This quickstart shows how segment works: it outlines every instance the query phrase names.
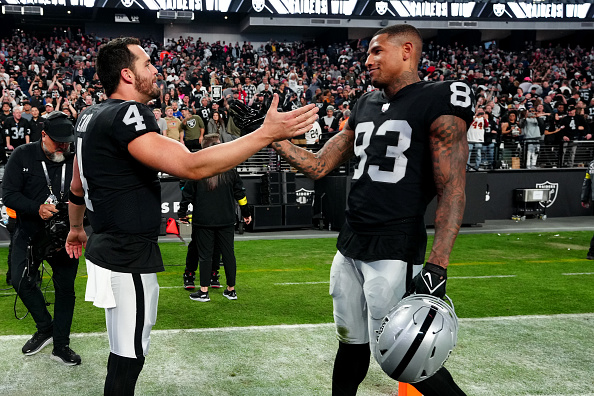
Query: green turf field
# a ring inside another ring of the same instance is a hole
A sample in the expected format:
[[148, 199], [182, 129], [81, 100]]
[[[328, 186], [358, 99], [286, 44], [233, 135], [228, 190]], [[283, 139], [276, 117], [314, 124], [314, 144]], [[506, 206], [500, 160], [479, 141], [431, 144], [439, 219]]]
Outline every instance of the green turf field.
[[[211, 303], [201, 303], [190, 300], [181, 285], [185, 258], [185, 246], [180, 243], [161, 244], [166, 270], [159, 274], [160, 292], [159, 311], [146, 368], [141, 377], [138, 394], [185, 395], [190, 388], [200, 394], [227, 395], [328, 395], [332, 361], [336, 346], [332, 325], [332, 302], [328, 293], [330, 265], [335, 252], [335, 239], [308, 239], [302, 240], [247, 241], [235, 242], [238, 265], [237, 283], [238, 301], [229, 301], [222, 296], [222, 289], [211, 291]], [[594, 262], [585, 259], [592, 232], [564, 232], [560, 233], [539, 233], [459, 235], [448, 272], [448, 293], [455, 303], [458, 316], [462, 319], [458, 345], [448, 365], [470, 395], [594, 395], [594, 356], [591, 352], [594, 332]], [[85, 267], [82, 260], [77, 281], [77, 301], [72, 331], [76, 334], [71, 345], [83, 357], [83, 366], [65, 369], [48, 359], [49, 348], [32, 357], [21, 356], [20, 347], [34, 330], [32, 318], [16, 321], [13, 314], [14, 292], [1, 290], [0, 352], [6, 357], [0, 368], [11, 373], [0, 380], [0, 395], [31, 394], [17, 380], [39, 369], [38, 394], [100, 394], [108, 351], [103, 311], [84, 301]], [[396, 387], [373, 364], [370, 374], [361, 389], [363, 395], [394, 395]], [[79, 374], [71, 378], [73, 393], [60, 393], [55, 383], [69, 378], [68, 370]], [[20, 317], [27, 311], [18, 301], [15, 308]], [[6, 263], [6, 248], [0, 250], [0, 263]], [[48, 284], [46, 298], [53, 302], [52, 287]], [[0, 264], [0, 285], [4, 278], [5, 264]], [[50, 386], [43, 386], [46, 371]], [[189, 383], [180, 382], [187, 374]], [[17, 381], [6, 382], [15, 375]]]

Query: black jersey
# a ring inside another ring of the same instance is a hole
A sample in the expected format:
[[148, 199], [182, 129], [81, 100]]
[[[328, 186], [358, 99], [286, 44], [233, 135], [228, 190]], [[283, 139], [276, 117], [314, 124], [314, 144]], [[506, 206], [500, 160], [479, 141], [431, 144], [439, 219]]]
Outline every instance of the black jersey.
[[30, 127], [29, 123], [26, 119], [22, 118], [17, 122], [14, 118], [9, 118], [5, 121], [4, 126], [5, 136], [10, 138], [10, 144], [15, 148], [21, 145], [26, 144], [26, 136], [30, 136]]
[[200, 106], [197, 110], [196, 108], [196, 114], [202, 118], [204, 125], [207, 125], [210, 119], [212, 112], [211, 108], [207, 106], [207, 107]]
[[354, 107], [348, 122], [351, 129], [355, 131], [354, 151], [358, 161], [351, 186], [346, 213], [346, 223], [338, 240], [338, 247], [345, 256], [364, 260], [397, 259], [417, 263], [423, 261], [426, 244], [424, 217], [427, 205], [436, 196], [429, 142], [430, 125], [441, 115], [452, 115], [462, 118], [468, 125], [472, 122], [474, 111], [474, 96], [471, 89], [466, 83], [458, 81], [438, 82], [426, 82], [422, 81], [403, 87], [390, 101], [381, 90], [364, 94]]
[[75, 128], [78, 136], [77, 149], [77, 157], [81, 178], [85, 192], [85, 199], [93, 232], [87, 244], [85, 256], [94, 263], [102, 267], [121, 272], [148, 273], [164, 270], [163, 263], [157, 242], [161, 219], [160, 205], [161, 201], [160, 184], [156, 171], [142, 164], [133, 158], [128, 151], [128, 144], [136, 138], [150, 132], [161, 133], [153, 113], [148, 106], [137, 102], [110, 99], [102, 103], [90, 107], [81, 114]]

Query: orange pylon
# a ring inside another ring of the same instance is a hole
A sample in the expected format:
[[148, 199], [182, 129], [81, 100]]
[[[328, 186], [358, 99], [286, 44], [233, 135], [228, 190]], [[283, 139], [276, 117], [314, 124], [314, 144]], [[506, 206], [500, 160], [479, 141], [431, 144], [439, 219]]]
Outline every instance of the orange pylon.
[[179, 231], [177, 226], [177, 222], [173, 218], [169, 218], [167, 221], [166, 232], [167, 233], [179, 235]]
[[398, 396], [422, 396], [422, 394], [415, 388], [411, 385], [406, 383], [399, 382], [398, 392]]

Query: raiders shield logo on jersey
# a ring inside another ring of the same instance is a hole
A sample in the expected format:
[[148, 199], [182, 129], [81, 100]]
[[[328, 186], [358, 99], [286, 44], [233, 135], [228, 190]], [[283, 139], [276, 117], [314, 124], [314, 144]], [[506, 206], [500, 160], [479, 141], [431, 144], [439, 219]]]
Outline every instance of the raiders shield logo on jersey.
[[252, 6], [256, 12], [261, 12], [264, 8], [265, 4], [265, 0], [252, 0]]
[[384, 1], [379, 1], [377, 2], [376, 3], [376, 10], [379, 15], [383, 15], [387, 12], [388, 8], [388, 3]]
[[498, 17], [501, 17], [505, 11], [505, 4], [493, 4], [493, 10], [494, 14]]
[[190, 128], [194, 128], [196, 125], [196, 121], [195, 119], [191, 119], [187, 121], [187, 126]]

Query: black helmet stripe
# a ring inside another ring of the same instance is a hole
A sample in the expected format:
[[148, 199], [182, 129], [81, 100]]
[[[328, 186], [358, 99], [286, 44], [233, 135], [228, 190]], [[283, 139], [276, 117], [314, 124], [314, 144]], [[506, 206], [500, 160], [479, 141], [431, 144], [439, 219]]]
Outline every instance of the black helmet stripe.
[[390, 376], [391, 378], [398, 379], [405, 370], [416, 353], [423, 341], [425, 337], [428, 330], [432, 324], [435, 318], [438, 309], [435, 305], [431, 305], [429, 312], [425, 318], [423, 323], [414, 340], [406, 353], [401, 360], [399, 364], [394, 371]]

